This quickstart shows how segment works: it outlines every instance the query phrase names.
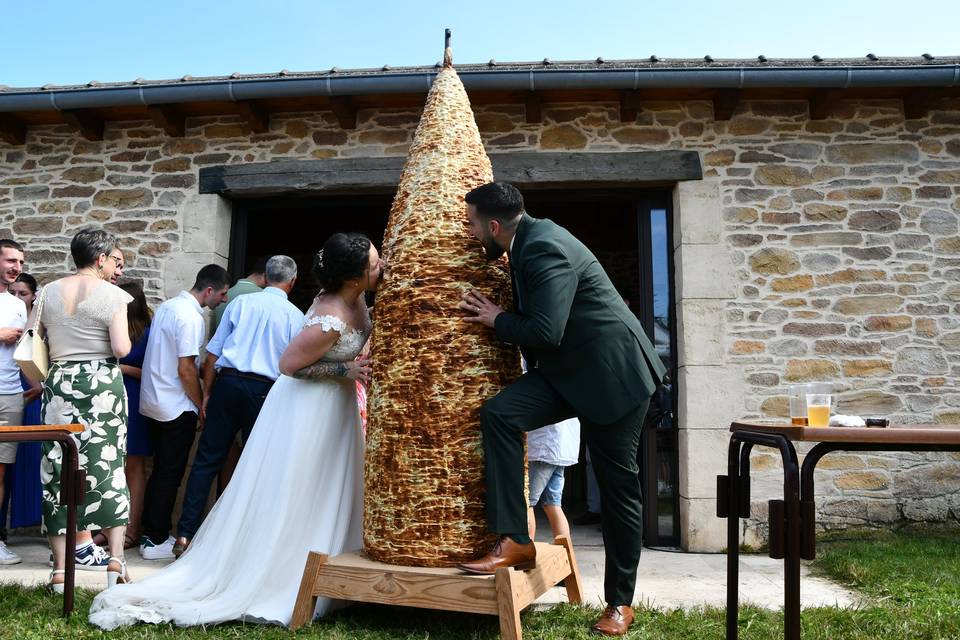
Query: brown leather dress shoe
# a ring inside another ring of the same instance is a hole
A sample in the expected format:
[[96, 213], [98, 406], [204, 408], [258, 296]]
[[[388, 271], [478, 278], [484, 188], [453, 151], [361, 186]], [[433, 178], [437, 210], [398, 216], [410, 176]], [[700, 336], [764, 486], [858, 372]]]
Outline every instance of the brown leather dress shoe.
[[533, 542], [526, 544], [519, 544], [507, 536], [502, 536], [490, 553], [478, 560], [458, 565], [458, 568], [465, 572], [474, 574], [491, 575], [495, 573], [497, 569], [505, 567], [513, 567], [518, 570], [529, 570], [536, 567], [536, 548]]
[[618, 607], [607, 606], [598, 621], [592, 626], [591, 630], [595, 633], [610, 636], [620, 636], [625, 634], [628, 630], [634, 619], [634, 614], [632, 608], [628, 606], [623, 605]]
[[191, 541], [185, 537], [181, 537], [177, 538], [174, 544], [172, 551], [174, 555], [177, 559], [186, 551], [189, 546]]

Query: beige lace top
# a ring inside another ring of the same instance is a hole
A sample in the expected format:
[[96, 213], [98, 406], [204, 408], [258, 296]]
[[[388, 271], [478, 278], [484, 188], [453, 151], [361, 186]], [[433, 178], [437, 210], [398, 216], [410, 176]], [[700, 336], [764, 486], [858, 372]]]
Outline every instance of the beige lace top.
[[109, 330], [110, 321], [117, 311], [133, 299], [129, 294], [112, 284], [104, 282], [94, 289], [68, 315], [61, 291], [61, 281], [57, 280], [46, 286], [43, 291], [44, 299], [40, 321], [46, 332], [50, 361], [88, 361], [114, 357], [110, 341]]

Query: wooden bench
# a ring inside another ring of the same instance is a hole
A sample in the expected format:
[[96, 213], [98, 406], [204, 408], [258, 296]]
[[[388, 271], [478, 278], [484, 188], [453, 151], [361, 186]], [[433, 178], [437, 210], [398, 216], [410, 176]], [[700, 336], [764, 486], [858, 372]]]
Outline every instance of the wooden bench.
[[537, 543], [537, 566], [530, 571], [518, 571], [511, 568], [499, 569], [495, 575], [483, 576], [465, 574], [454, 568], [424, 568], [389, 565], [371, 560], [358, 551], [331, 557], [314, 551], [309, 554], [291, 622], [291, 629], [295, 630], [311, 622], [318, 597], [449, 611], [495, 615], [499, 617], [501, 636], [504, 640], [522, 640], [520, 612], [552, 587], [561, 582], [565, 584], [569, 603], [582, 603], [582, 586], [572, 544], [566, 536], [558, 536], [553, 544]]
[[71, 614], [74, 605], [75, 553], [68, 552], [76, 547], [76, 536], [77, 506], [83, 504], [85, 492], [85, 470], [79, 468], [78, 447], [73, 435], [83, 431], [84, 427], [79, 424], [63, 424], [57, 425], [0, 426], [0, 442], [20, 442], [53, 441], [61, 443], [63, 450], [60, 495], [60, 504], [67, 506], [67, 522], [65, 547], [68, 551], [65, 555], [65, 563], [63, 616]]

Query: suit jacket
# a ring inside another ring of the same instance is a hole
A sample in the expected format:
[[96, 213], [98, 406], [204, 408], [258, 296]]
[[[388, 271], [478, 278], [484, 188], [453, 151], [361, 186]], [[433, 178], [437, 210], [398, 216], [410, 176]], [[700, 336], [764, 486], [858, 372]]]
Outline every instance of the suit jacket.
[[510, 258], [513, 275], [515, 312], [503, 312], [495, 320], [495, 331], [499, 338], [520, 348], [531, 367], [535, 366], [553, 388], [582, 416], [598, 424], [610, 424], [648, 400], [667, 372], [638, 320], [626, 305], [594, 255], [567, 230], [551, 221], [523, 215], [513, 242]]

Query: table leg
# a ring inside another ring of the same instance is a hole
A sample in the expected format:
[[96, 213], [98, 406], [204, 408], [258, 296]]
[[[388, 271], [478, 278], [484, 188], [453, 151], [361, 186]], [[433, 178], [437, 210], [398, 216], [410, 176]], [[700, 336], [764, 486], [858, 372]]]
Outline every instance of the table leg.
[[65, 541], [65, 562], [63, 616], [69, 616], [74, 606], [75, 574], [75, 556], [77, 515], [78, 489], [76, 485], [78, 478], [79, 457], [76, 442], [68, 435], [59, 441], [63, 450], [63, 463], [61, 467], [61, 504], [66, 503], [67, 511], [67, 519]]
[[784, 454], [784, 494], [786, 517], [786, 527], [784, 565], [784, 577], [785, 599], [784, 605], [785, 623], [785, 640], [800, 640], [801, 625], [800, 614], [800, 529], [801, 525], [800, 518], [799, 470], [796, 453], [792, 443], [784, 438], [787, 450]]
[[738, 591], [739, 569], [739, 537], [740, 515], [739, 480], [739, 462], [741, 443], [735, 438], [731, 438], [728, 451], [728, 488], [727, 497], [728, 501], [727, 518], [727, 595], [726, 618], [726, 640], [737, 640], [738, 634]]

